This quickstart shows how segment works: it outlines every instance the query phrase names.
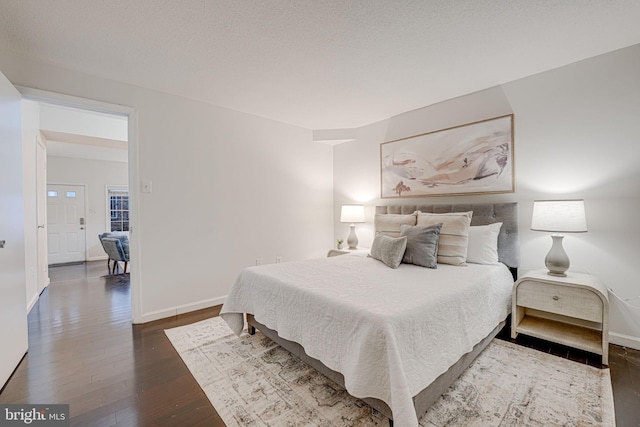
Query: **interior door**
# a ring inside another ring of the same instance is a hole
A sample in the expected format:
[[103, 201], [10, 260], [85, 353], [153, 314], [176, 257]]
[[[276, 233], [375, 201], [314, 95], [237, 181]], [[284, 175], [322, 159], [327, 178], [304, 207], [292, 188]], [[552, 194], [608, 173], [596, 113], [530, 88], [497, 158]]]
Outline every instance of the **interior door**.
[[57, 185], [47, 184], [47, 215], [48, 259], [49, 265], [77, 262], [83, 262], [86, 258], [85, 251], [86, 245], [84, 185]]
[[47, 190], [46, 175], [47, 171], [46, 148], [43, 141], [38, 137], [36, 151], [36, 161], [37, 165], [36, 182], [37, 220], [37, 282], [38, 292], [41, 293], [50, 282], [48, 274], [48, 256], [47, 243], [46, 214], [47, 200], [46, 196]]
[[25, 261], [23, 193], [22, 186], [22, 152], [21, 95], [0, 71], [0, 389], [2, 388], [28, 349], [27, 315]]

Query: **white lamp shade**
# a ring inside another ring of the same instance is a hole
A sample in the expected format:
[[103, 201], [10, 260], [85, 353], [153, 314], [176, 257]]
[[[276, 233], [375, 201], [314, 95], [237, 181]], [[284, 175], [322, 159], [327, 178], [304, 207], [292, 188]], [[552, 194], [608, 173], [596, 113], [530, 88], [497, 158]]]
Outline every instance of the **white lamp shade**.
[[340, 222], [347, 223], [360, 223], [365, 222], [364, 211], [364, 205], [342, 205], [341, 212]]
[[535, 200], [533, 207], [533, 212], [531, 226], [531, 230], [568, 233], [583, 232], [587, 232], [587, 225], [584, 204], [584, 200]]

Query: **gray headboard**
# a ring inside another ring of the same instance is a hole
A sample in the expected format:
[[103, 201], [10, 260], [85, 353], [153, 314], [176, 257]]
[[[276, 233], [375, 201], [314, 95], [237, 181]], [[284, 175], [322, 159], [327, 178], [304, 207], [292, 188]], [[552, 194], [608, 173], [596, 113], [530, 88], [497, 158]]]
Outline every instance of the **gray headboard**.
[[427, 213], [436, 213], [459, 212], [473, 211], [471, 225], [486, 225], [492, 223], [499, 222], [503, 222], [498, 238], [498, 250], [499, 260], [513, 270], [517, 269], [520, 264], [520, 250], [518, 228], [517, 203], [482, 203], [480, 204], [452, 204], [398, 205], [376, 206], [376, 214], [411, 214], [417, 210]]

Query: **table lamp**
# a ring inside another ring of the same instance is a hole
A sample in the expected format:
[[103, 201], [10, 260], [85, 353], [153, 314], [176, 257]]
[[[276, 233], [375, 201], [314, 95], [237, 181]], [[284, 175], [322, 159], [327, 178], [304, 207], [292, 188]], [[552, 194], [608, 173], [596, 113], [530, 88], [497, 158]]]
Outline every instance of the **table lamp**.
[[355, 223], [361, 223], [365, 222], [364, 213], [364, 205], [342, 205], [341, 212], [340, 222], [345, 223], [350, 223], [350, 232], [347, 241], [349, 250], [353, 250], [357, 248], [358, 240], [355, 231]]
[[[584, 200], [534, 200], [531, 230], [540, 231], [546, 231], [556, 233], [568, 233], [587, 232], [587, 225], [584, 204]], [[564, 236], [560, 234], [552, 234], [552, 246], [545, 259], [545, 264], [548, 269], [548, 275], [565, 277], [570, 264], [569, 258], [563, 248], [562, 243]]]

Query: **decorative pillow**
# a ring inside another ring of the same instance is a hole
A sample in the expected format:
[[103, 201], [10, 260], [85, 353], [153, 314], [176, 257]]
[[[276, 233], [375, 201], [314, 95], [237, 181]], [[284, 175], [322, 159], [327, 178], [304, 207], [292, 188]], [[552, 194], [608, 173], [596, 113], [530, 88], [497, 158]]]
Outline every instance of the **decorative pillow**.
[[417, 222], [417, 226], [427, 226], [442, 223], [439, 240], [437, 257], [438, 263], [457, 265], [465, 265], [467, 256], [468, 238], [468, 232], [473, 212], [465, 212], [443, 213], [442, 214], [418, 212]]
[[376, 214], [374, 220], [375, 228], [376, 232], [380, 232], [391, 237], [400, 237], [400, 227], [404, 224], [412, 226], [416, 226], [416, 213], [407, 215], [401, 214]]
[[439, 237], [442, 224], [440, 223], [434, 225], [425, 227], [401, 225], [401, 236], [407, 236], [407, 243], [405, 252], [403, 257], [402, 262], [429, 268], [437, 268], [437, 254]]
[[481, 264], [499, 264], [498, 247], [498, 237], [502, 224], [502, 222], [481, 226], [472, 226], [469, 228], [468, 243], [467, 262]]
[[402, 260], [407, 244], [407, 236], [394, 238], [387, 236], [381, 233], [376, 233], [370, 252], [371, 257], [380, 261], [392, 268], [398, 268]]

